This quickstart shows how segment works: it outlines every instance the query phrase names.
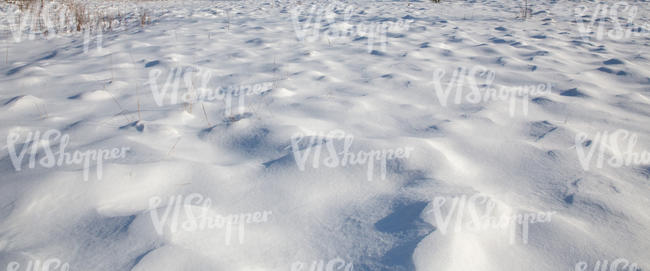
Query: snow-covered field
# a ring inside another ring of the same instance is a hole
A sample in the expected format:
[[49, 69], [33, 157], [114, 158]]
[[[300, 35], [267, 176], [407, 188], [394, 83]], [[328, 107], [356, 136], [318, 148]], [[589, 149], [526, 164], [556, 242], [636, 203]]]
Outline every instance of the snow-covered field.
[[498, 270], [650, 270], [650, 5], [645, 1], [530, 1], [528, 13], [520, 1], [494, 0], [423, 2], [373, 1], [241, 1], [98, 2], [90, 11], [107, 10], [106, 5], [118, 6], [125, 21], [106, 31], [68, 31], [71, 25], [54, 20], [39, 28], [8, 3], [0, 4], [0, 218], [0, 270]]

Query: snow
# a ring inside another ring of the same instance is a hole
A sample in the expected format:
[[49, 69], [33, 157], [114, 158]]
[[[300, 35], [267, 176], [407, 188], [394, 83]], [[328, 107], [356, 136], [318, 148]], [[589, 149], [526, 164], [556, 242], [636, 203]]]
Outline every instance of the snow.
[[[504, 0], [422, 2], [386, 1], [241, 1], [91, 2], [98, 9], [116, 4], [126, 20], [111, 31], [62, 31], [48, 37], [29, 24], [16, 33], [15, 9], [1, 3], [0, 34], [0, 140], [0, 195], [0, 269], [82, 270], [541, 270], [650, 269], [650, 82], [648, 2], [530, 1], [530, 18], [521, 18], [520, 2]], [[138, 22], [145, 10], [152, 21], [141, 27]], [[62, 149], [73, 157], [57, 164]]]

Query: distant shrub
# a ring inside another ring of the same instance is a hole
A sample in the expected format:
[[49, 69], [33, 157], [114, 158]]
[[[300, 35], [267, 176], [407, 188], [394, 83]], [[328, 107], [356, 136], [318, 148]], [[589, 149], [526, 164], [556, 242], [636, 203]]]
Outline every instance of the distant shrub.
[[145, 25], [151, 22], [151, 13], [135, 5], [139, 1], [123, 2], [72, 0], [0, 0], [0, 4], [5, 3], [17, 7], [18, 11], [8, 13], [10, 24], [15, 24], [14, 29], [23, 29], [32, 32], [40, 32], [46, 34], [53, 34], [57, 32], [106, 31], [110, 31], [120, 25], [133, 24]]

